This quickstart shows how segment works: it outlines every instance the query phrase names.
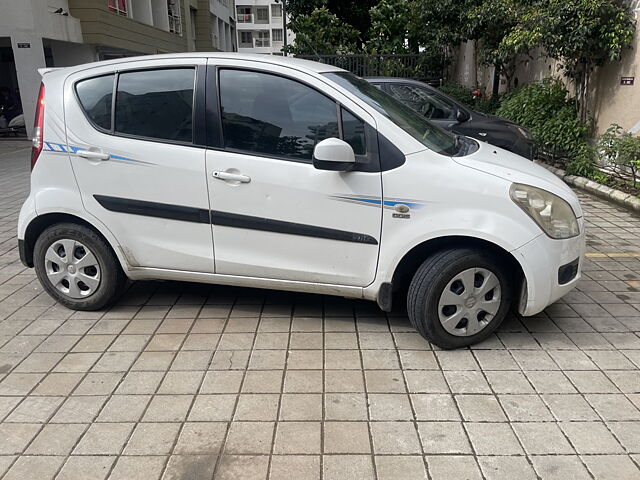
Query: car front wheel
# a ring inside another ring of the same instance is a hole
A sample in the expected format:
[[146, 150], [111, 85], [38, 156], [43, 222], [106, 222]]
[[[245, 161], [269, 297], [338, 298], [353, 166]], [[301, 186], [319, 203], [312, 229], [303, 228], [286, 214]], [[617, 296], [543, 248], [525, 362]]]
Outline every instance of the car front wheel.
[[53, 225], [44, 230], [36, 241], [34, 251], [34, 261], [36, 273], [44, 289], [57, 301], [68, 308], [76, 310], [97, 310], [114, 303], [122, 293], [126, 285], [126, 278], [115, 255], [105, 240], [93, 230], [82, 225], [67, 223]]
[[410, 285], [407, 300], [408, 315], [413, 326], [430, 342], [444, 349], [461, 348], [478, 342], [488, 337], [505, 318], [510, 308], [512, 291], [508, 269], [498, 258], [481, 250], [469, 249], [452, 249], [439, 252], [430, 257], [418, 268]]

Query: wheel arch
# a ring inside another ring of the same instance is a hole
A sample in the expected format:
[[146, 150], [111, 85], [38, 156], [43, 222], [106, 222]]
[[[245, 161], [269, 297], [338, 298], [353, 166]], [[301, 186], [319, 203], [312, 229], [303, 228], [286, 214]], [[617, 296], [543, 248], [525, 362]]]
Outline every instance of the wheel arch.
[[47, 213], [36, 217], [28, 224], [25, 231], [23, 252], [24, 256], [24, 263], [29, 267], [34, 268], [34, 252], [36, 241], [43, 231], [50, 226], [65, 223], [71, 223], [84, 226], [94, 231], [104, 240], [118, 260], [122, 266], [122, 262], [118, 254], [114, 249], [110, 240], [103, 233], [99, 228], [85, 219], [75, 215], [67, 213]]
[[503, 260], [508, 267], [514, 271], [516, 276], [515, 280], [516, 288], [514, 292], [514, 298], [519, 300], [526, 291], [526, 276], [520, 263], [513, 255], [502, 247], [490, 241], [475, 237], [461, 236], [454, 235], [438, 237], [426, 240], [414, 246], [403, 256], [394, 269], [392, 277], [393, 291], [406, 290], [411, 279], [420, 265], [432, 254], [445, 249], [460, 248], [472, 248], [487, 251]]

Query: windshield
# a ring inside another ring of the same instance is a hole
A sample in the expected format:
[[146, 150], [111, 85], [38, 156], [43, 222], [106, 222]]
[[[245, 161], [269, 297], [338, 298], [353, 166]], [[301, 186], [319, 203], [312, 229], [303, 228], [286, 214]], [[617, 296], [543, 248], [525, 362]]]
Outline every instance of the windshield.
[[458, 150], [456, 137], [438, 127], [413, 110], [371, 84], [349, 72], [332, 72], [323, 74], [370, 105], [428, 148], [438, 153], [446, 155], [455, 155]]

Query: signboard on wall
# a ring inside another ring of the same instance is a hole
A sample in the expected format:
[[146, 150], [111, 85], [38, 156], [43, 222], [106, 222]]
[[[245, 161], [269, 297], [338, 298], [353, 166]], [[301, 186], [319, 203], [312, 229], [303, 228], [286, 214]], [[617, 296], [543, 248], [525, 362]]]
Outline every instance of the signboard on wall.
[[629, 86], [635, 85], [634, 84], [635, 77], [621, 77], [620, 85]]
[[18, 42], [17, 44], [17, 48], [30, 48], [30, 43], [26, 42]]

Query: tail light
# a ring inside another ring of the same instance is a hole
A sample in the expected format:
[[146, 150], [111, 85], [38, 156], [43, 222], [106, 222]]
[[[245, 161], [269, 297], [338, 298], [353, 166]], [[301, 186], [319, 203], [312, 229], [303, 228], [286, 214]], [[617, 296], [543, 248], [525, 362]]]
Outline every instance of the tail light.
[[37, 100], [34, 124], [34, 135], [32, 141], [31, 169], [33, 169], [43, 148], [43, 134], [44, 112], [44, 97], [45, 91], [44, 84], [41, 83]]

